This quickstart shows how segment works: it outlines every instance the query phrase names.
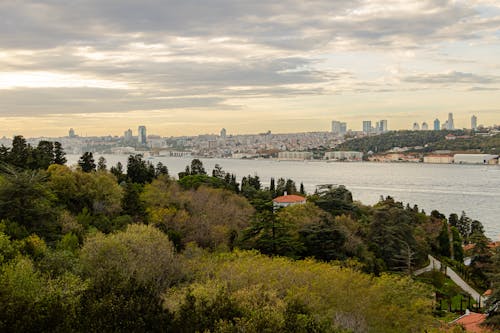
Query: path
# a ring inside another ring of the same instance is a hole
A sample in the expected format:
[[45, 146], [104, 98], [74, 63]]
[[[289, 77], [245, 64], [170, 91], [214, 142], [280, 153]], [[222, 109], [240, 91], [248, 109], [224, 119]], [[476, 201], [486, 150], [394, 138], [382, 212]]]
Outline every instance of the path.
[[[450, 267], [446, 266], [445, 275], [447, 276], [463, 290], [469, 294], [481, 307], [485, 304], [486, 298], [479, 293], [475, 290], [466, 282], [454, 271]], [[414, 275], [419, 275], [425, 272], [436, 270], [441, 270], [442, 266], [441, 262], [429, 254], [428, 256], [430, 263], [425, 267], [414, 272]]]

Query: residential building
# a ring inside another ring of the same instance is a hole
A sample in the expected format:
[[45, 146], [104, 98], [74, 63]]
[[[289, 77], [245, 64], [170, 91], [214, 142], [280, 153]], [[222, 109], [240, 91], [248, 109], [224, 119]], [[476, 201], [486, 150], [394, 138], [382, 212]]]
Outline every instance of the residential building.
[[139, 126], [138, 129], [138, 143], [142, 145], [145, 145], [147, 142], [146, 127], [144, 126]]
[[298, 195], [289, 195], [285, 192], [283, 196], [276, 197], [273, 201], [273, 209], [275, 210], [281, 208], [295, 205], [304, 204], [306, 203], [306, 198]]
[[124, 132], [124, 141], [127, 142], [131, 142], [133, 140], [132, 131], [133, 130], [129, 129]]
[[437, 117], [434, 121], [434, 130], [436, 131], [441, 129], [440, 124], [439, 118], [438, 120]]

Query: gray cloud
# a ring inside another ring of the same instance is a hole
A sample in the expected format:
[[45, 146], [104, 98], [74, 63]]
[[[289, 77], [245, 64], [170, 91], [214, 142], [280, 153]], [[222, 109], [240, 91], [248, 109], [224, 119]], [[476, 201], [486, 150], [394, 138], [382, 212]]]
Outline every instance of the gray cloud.
[[435, 84], [464, 84], [462, 83], [471, 84], [469, 83], [478, 84], [488, 84], [500, 82], [500, 77], [496, 76], [488, 75], [479, 75], [471, 73], [466, 73], [455, 71], [447, 73], [431, 74], [424, 74], [409, 76], [402, 78], [402, 81], [412, 83]]

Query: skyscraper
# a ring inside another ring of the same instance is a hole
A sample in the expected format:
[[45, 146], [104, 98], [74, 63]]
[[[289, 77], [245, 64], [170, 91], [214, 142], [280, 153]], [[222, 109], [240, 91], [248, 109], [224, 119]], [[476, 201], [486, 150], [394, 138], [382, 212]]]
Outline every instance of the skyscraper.
[[386, 120], [380, 120], [379, 125], [379, 131], [383, 133], [388, 131], [388, 121]]
[[471, 128], [472, 130], [476, 130], [477, 128], [477, 118], [474, 114], [471, 118]]
[[138, 143], [144, 145], [147, 143], [146, 127], [144, 126], [139, 126], [138, 129]]
[[363, 132], [366, 134], [368, 134], [372, 132], [371, 121], [364, 121], [362, 122], [363, 126]]
[[347, 130], [347, 126], [345, 122], [333, 121], [332, 120], [331, 126], [331, 130], [333, 134], [337, 136], [341, 136], [345, 135]]
[[421, 126], [421, 130], [428, 130], [428, 124], [425, 122], [423, 122]]
[[131, 142], [132, 140], [132, 131], [133, 130], [129, 129], [128, 130], [124, 132], [124, 141], [127, 142]]
[[418, 123], [416, 122], [414, 122], [413, 126], [413, 130], [416, 131], [416, 130], [420, 130], [420, 127]]
[[439, 119], [436, 118], [434, 121], [434, 130], [440, 130], [440, 123]]
[[225, 128], [222, 128], [220, 132], [220, 137], [224, 139], [226, 138], [227, 133]]
[[75, 132], [73, 128], [70, 128], [69, 131], [69, 137], [71, 138], [75, 138], [76, 134], [75, 136]]
[[450, 130], [454, 130], [455, 128], [454, 126], [453, 113], [449, 113], [448, 116], [447, 125], [447, 129]]

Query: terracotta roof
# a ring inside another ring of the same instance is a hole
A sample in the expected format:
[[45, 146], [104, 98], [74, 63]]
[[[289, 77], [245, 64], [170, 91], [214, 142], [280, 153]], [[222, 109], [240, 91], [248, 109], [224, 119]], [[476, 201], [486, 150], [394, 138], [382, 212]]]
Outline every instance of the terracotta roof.
[[488, 315], [484, 314], [471, 312], [470, 313], [463, 316], [457, 320], [456, 319], [455, 323], [463, 325], [463, 326], [466, 330], [467, 331], [478, 333], [485, 332], [490, 332], [486, 329], [481, 327], [480, 324], [483, 323], [487, 316]]
[[490, 296], [492, 294], [492, 290], [490, 289], [486, 290], [483, 294], [483, 296]]
[[295, 195], [287, 195], [285, 196], [280, 196], [273, 199], [273, 202], [278, 203], [294, 203], [303, 202], [307, 199], [306, 198], [301, 196]]
[[[493, 249], [500, 246], [500, 242], [492, 242], [488, 244], [487, 247]], [[474, 248], [475, 246], [475, 244], [469, 243], [471, 244], [464, 245], [463, 248], [464, 251], [468, 251]]]

